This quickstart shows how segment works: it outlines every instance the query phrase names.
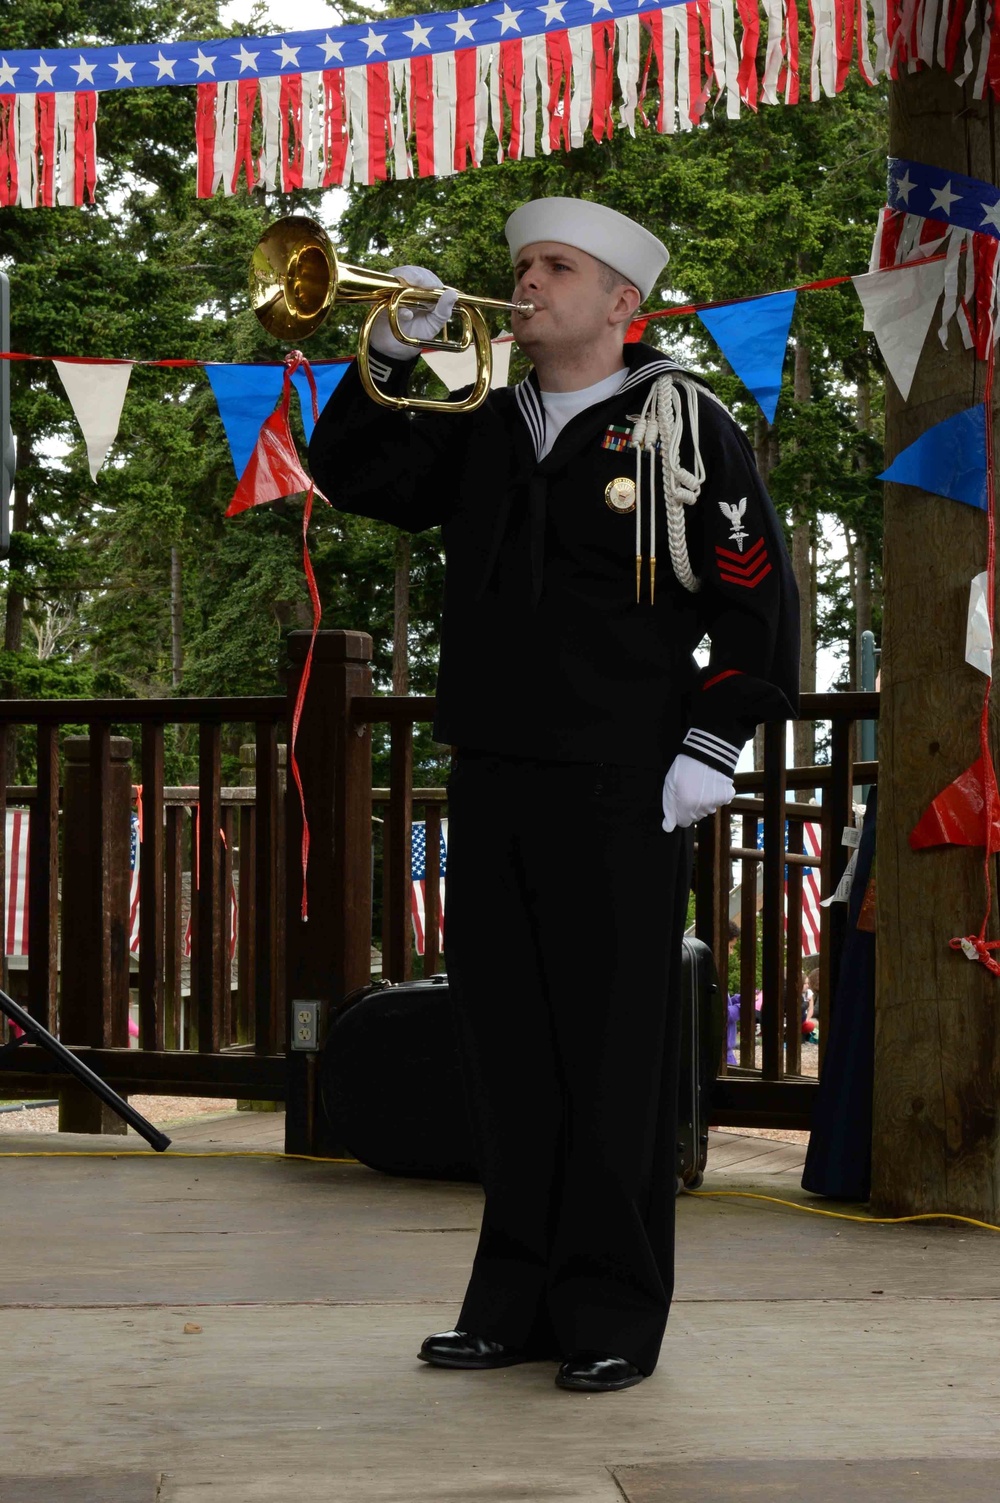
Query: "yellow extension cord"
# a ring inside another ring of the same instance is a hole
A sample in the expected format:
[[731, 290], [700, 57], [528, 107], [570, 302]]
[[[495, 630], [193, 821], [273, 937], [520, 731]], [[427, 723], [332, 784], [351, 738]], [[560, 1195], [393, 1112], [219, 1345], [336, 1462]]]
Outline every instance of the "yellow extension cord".
[[[861, 1223], [889, 1225], [936, 1220], [946, 1220], [1000, 1233], [1000, 1226], [954, 1213], [934, 1212], [896, 1217], [878, 1217], [837, 1212], [755, 1192], [743, 1191], [714, 1191], [696, 1190], [683, 1192], [695, 1198], [742, 1198], [772, 1203], [815, 1215]], [[357, 1163], [354, 1159], [292, 1154], [276, 1151], [214, 1151], [193, 1153], [175, 1150], [169, 1154], [170, 1158], [198, 1159], [221, 1158], [264, 1158], [338, 1164]], [[133, 1150], [113, 1151], [62, 1150], [44, 1151], [0, 1152], [0, 1158], [144, 1158], [156, 1157], [148, 1150]]]

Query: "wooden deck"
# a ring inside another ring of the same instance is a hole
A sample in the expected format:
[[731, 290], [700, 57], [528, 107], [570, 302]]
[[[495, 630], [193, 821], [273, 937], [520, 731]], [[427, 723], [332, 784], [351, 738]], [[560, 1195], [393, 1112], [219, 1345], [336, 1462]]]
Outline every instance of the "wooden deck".
[[[869, 1225], [814, 1216], [770, 1202], [686, 1196], [680, 1200], [677, 1291], [660, 1365], [653, 1379], [623, 1394], [587, 1398], [555, 1390], [551, 1363], [476, 1374], [437, 1372], [414, 1360], [422, 1336], [452, 1324], [475, 1246], [482, 1197], [474, 1186], [387, 1179], [357, 1165], [247, 1156], [281, 1149], [281, 1114], [235, 1114], [172, 1128], [173, 1149], [156, 1157], [137, 1140], [6, 1133], [4, 1151], [85, 1151], [88, 1157], [0, 1158], [4, 1235], [0, 1299], [7, 1360], [0, 1364], [0, 1498], [6, 1503], [319, 1503], [342, 1498], [374, 1503], [810, 1503], [910, 1502], [995, 1503], [1000, 1450], [1000, 1299], [997, 1236], [964, 1228]], [[802, 1146], [714, 1133], [705, 1190], [734, 1189], [815, 1203], [797, 1187]]]

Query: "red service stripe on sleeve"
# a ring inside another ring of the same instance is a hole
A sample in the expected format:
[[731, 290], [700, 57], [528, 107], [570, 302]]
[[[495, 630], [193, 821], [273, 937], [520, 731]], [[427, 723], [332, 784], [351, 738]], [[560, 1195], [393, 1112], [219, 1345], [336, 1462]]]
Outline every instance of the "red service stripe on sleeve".
[[724, 548], [720, 545], [716, 545], [716, 553], [720, 559], [731, 560], [741, 565], [745, 565], [752, 561], [757, 553], [764, 547], [764, 540], [762, 536], [746, 553], [738, 553]]
[[715, 675], [701, 686], [703, 692], [713, 687], [719, 683], [733, 676], [743, 676], [741, 670], [724, 670]]
[[760, 572], [750, 577], [742, 575], [728, 573], [720, 570], [720, 578], [728, 582], [749, 588], [753, 588], [761, 582], [771, 571], [772, 565], [768, 561]]

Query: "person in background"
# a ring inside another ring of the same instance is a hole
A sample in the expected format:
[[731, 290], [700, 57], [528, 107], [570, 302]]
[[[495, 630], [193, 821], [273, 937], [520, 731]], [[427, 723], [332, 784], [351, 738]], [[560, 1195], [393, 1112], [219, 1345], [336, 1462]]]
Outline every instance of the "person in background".
[[[727, 1047], [727, 1065], [736, 1065], [738, 1061], [736, 1053], [741, 1005], [740, 992], [728, 994]], [[728, 955], [731, 959], [738, 947], [740, 939], [740, 927], [730, 919]]]
[[802, 990], [802, 1034], [805, 1041], [817, 1044], [819, 1037], [819, 1019], [818, 1012], [820, 971], [814, 968], [807, 977]]

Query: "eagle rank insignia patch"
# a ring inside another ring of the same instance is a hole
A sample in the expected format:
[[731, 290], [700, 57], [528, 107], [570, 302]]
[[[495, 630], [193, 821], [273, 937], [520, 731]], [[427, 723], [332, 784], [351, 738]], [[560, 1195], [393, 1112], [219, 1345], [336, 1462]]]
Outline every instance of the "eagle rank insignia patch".
[[742, 554], [744, 542], [750, 534], [744, 529], [743, 522], [747, 505], [747, 497], [745, 496], [737, 502], [730, 505], [724, 502], [717, 503], [731, 525], [730, 539], [736, 543], [738, 549]]
[[633, 479], [626, 477], [619, 477], [609, 482], [605, 489], [605, 502], [611, 510], [622, 515], [634, 512], [636, 503], [636, 486]]

